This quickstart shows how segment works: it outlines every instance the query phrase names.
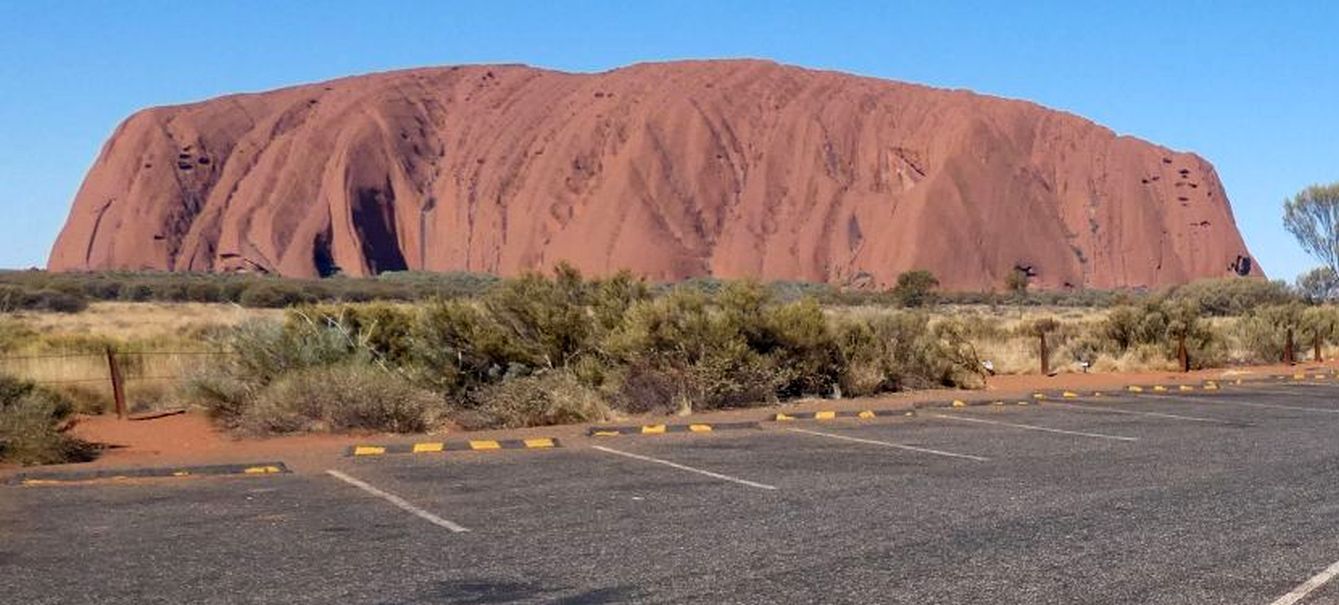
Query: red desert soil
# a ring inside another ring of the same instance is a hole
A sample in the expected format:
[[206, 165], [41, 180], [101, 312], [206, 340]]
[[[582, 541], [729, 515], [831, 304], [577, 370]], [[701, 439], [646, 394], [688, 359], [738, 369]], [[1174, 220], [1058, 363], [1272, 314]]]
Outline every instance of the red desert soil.
[[52, 270], [150, 269], [185, 271], [262, 271], [293, 276], [364, 275], [391, 270], [469, 271], [511, 274], [568, 261], [592, 275], [626, 268], [659, 281], [704, 276], [792, 279], [884, 288], [906, 269], [930, 269], [949, 289], [997, 289], [1015, 268], [1033, 271], [1037, 287], [1156, 287], [1227, 274], [1248, 253], [1214, 168], [1202, 158], [1115, 133], [1080, 117], [1021, 101], [749, 60], [640, 64], [597, 74], [564, 73], [514, 65], [438, 67], [373, 74], [137, 112], [117, 128], [86, 177], [48, 262]]
[[[299, 472], [320, 471], [352, 444], [414, 440], [519, 438], [540, 436], [557, 437], [578, 446], [589, 425], [572, 425], [504, 431], [457, 432], [426, 437], [422, 435], [331, 435], [319, 434], [266, 438], [240, 438], [215, 428], [203, 413], [194, 412], [150, 420], [122, 421], [110, 415], [81, 417], [73, 433], [86, 440], [113, 446], [93, 463], [66, 466], [72, 468], [142, 467], [242, 462], [283, 461]], [[754, 408], [696, 414], [690, 418], [696, 422], [760, 420], [782, 408], [788, 411], [841, 410], [896, 408], [926, 401], [1022, 399], [1038, 391], [1054, 392], [1065, 390], [1119, 389], [1131, 384], [1146, 385], [1199, 384], [1206, 380], [1230, 381], [1236, 378], [1250, 380], [1272, 375], [1339, 367], [1336, 363], [1205, 370], [1186, 374], [1165, 372], [1090, 374], [1065, 374], [1054, 377], [1031, 375], [993, 377], [985, 391], [918, 391], [873, 398], [804, 401], [775, 408]], [[685, 422], [688, 418], [643, 417], [622, 420], [618, 423]], [[0, 468], [0, 475], [19, 470]]]

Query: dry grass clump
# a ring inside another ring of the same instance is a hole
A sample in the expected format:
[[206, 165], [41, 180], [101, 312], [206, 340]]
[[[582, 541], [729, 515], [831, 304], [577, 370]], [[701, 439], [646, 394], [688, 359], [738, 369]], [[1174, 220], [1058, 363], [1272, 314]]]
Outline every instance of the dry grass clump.
[[190, 394], [226, 426], [254, 433], [368, 430], [395, 432], [421, 432], [437, 427], [445, 409], [444, 399], [414, 384], [395, 371], [376, 361], [366, 346], [335, 325], [314, 323], [288, 323], [258, 320], [239, 325], [218, 343], [230, 353], [221, 364], [200, 369], [189, 381]]
[[107, 344], [117, 345], [120, 350], [150, 351], [155, 350], [199, 350], [211, 334], [251, 319], [264, 318], [281, 318], [284, 311], [268, 309], [246, 309], [230, 304], [203, 303], [119, 302], [97, 302], [83, 312], [71, 315], [43, 313], [24, 313], [11, 320], [22, 325], [31, 333], [20, 346], [10, 352], [99, 351]]
[[400, 433], [429, 431], [438, 425], [445, 408], [443, 400], [433, 393], [417, 387], [394, 373], [373, 365], [360, 363], [344, 363], [304, 368], [286, 373], [258, 393], [254, 402], [239, 413], [234, 421], [240, 429], [251, 433], [342, 432], [357, 430], [371, 430]]
[[601, 394], [581, 381], [571, 372], [559, 370], [502, 382], [482, 389], [474, 395], [475, 405], [469, 409], [455, 415], [456, 422], [466, 429], [489, 428], [514, 428], [532, 426], [544, 426], [606, 420], [613, 414]]

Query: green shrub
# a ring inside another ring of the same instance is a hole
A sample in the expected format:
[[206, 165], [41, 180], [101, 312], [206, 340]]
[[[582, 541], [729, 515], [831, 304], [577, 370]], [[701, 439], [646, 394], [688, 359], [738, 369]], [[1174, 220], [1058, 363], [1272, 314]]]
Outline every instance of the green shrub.
[[258, 393], [253, 403], [235, 418], [235, 425], [244, 431], [256, 433], [335, 432], [366, 430], [389, 432], [422, 432], [435, 428], [446, 410], [445, 401], [439, 396], [416, 386], [399, 374], [365, 363], [342, 363], [342, 364], [307, 367], [286, 373]]
[[68, 421], [73, 412], [73, 406], [58, 394], [38, 387], [29, 382], [0, 375], [0, 461], [29, 465], [86, 461], [95, 458], [97, 447], [67, 435]]
[[187, 285], [184, 293], [186, 300], [193, 302], [218, 302], [222, 300], [222, 290], [219, 284], [208, 281], [198, 281]]
[[1094, 333], [1085, 333], [1073, 338], [1068, 339], [1058, 347], [1056, 355], [1062, 359], [1067, 359], [1079, 364], [1086, 364], [1090, 367], [1097, 362], [1098, 358], [1109, 349], [1104, 340]]
[[681, 377], [672, 370], [647, 363], [638, 362], [621, 368], [611, 379], [606, 381], [610, 386], [608, 393], [609, 405], [614, 409], [635, 414], [649, 413], [668, 414], [678, 411], [692, 411], [693, 403]]
[[407, 362], [412, 353], [413, 330], [417, 320], [416, 313], [408, 308], [387, 303], [372, 303], [332, 305], [328, 304], [300, 306], [289, 310], [287, 323], [291, 329], [302, 330], [314, 327], [328, 327], [342, 332], [355, 347], [366, 351], [379, 360], [399, 364]]
[[974, 349], [964, 337], [964, 328], [951, 320], [932, 327], [928, 315], [907, 312], [879, 316], [866, 322], [846, 320], [837, 324], [837, 340], [846, 364], [841, 379], [843, 393], [861, 395], [912, 388], [979, 386], [981, 366]]
[[958, 313], [953, 316], [964, 338], [970, 341], [1000, 341], [1012, 337], [1010, 330], [998, 319], [984, 316], [978, 313], [970, 312]]
[[765, 296], [749, 289], [737, 289], [724, 305], [728, 310], [713, 306], [710, 298], [699, 289], [686, 287], [677, 289], [659, 298], [634, 304], [628, 311], [623, 325], [609, 336], [603, 347], [617, 362], [666, 376], [678, 386], [673, 399], [695, 409], [709, 409], [761, 403], [774, 400], [778, 381], [765, 357], [750, 347], [746, 332], [759, 330], [757, 317], [749, 317], [753, 304], [761, 304], [757, 299]]
[[1332, 306], [1310, 306], [1303, 310], [1299, 319], [1300, 328], [1305, 340], [1304, 346], [1324, 345], [1331, 343], [1339, 331], [1339, 310]]
[[309, 368], [346, 363], [370, 363], [368, 352], [360, 349], [338, 328], [319, 324], [285, 325], [275, 321], [254, 320], [243, 323], [228, 332], [215, 344], [228, 355], [220, 356], [214, 364], [202, 368], [188, 379], [187, 392], [208, 409], [211, 414], [226, 424], [235, 426], [255, 403], [261, 392], [270, 384], [290, 373]]
[[433, 304], [423, 310], [412, 335], [414, 365], [421, 381], [440, 392], [454, 395], [482, 385], [500, 381], [508, 374], [517, 375], [528, 373], [526, 363], [531, 361], [531, 353], [520, 346], [492, 316], [476, 305], [465, 301], [452, 300]]
[[1236, 333], [1240, 347], [1246, 354], [1245, 361], [1260, 363], [1279, 363], [1283, 358], [1288, 330], [1292, 328], [1296, 345], [1299, 338], [1303, 307], [1298, 303], [1262, 306], [1253, 310], [1236, 323]]
[[1148, 300], [1139, 306], [1127, 306], [1114, 309], [1101, 325], [1100, 332], [1107, 340], [1114, 355], [1120, 356], [1135, 348], [1144, 348], [1144, 358], [1153, 350], [1161, 351], [1164, 360], [1176, 360], [1179, 339], [1184, 336], [1187, 352], [1193, 370], [1221, 365], [1226, 356], [1225, 342], [1201, 316], [1202, 309], [1196, 301], [1183, 298], [1170, 298], [1163, 300]]
[[609, 417], [609, 408], [597, 391], [585, 385], [571, 372], [559, 370], [514, 379], [484, 388], [474, 394], [475, 403], [470, 409], [455, 416], [456, 421], [465, 428], [514, 428], [532, 426], [543, 426], [605, 420]]
[[20, 286], [0, 284], [0, 312], [12, 312], [24, 310], [39, 311], [47, 311], [63, 313], [77, 313], [87, 308], [88, 302], [81, 293], [70, 293], [48, 288], [30, 289]]
[[647, 300], [651, 297], [651, 291], [645, 281], [632, 275], [629, 271], [623, 271], [610, 278], [597, 282], [594, 286], [590, 301], [594, 321], [597, 332], [596, 338], [601, 338], [618, 328], [627, 312], [634, 304]]
[[896, 285], [891, 293], [900, 306], [907, 307], [923, 307], [936, 301], [934, 291], [940, 284], [938, 280], [929, 270], [915, 270], [900, 274], [897, 279]]
[[1196, 306], [1201, 314], [1211, 316], [1226, 316], [1243, 315], [1259, 307], [1265, 306], [1285, 304], [1295, 301], [1295, 296], [1284, 282], [1249, 278], [1222, 278], [1196, 281], [1172, 290], [1169, 294], [1170, 300], [1187, 302]]
[[776, 377], [776, 395], [780, 397], [794, 397], [808, 395], [828, 395], [839, 382], [844, 369], [842, 353], [828, 321], [817, 301], [810, 299], [767, 308], [759, 315], [764, 328], [750, 346], [764, 354]]
[[578, 356], [589, 352], [594, 326], [588, 307], [590, 298], [588, 285], [576, 270], [562, 263], [558, 268], [555, 278], [549, 279], [537, 274], [530, 274], [507, 281], [484, 297], [484, 306], [522, 354], [518, 361], [532, 368], [551, 368], [564, 367]]
[[895, 364], [888, 342], [883, 340], [870, 323], [852, 320], [838, 322], [835, 328], [837, 344], [843, 356], [844, 367], [838, 383], [844, 396], [865, 396], [898, 389], [899, 379], [894, 373]]
[[291, 285], [276, 282], [274, 283], [259, 283], [249, 286], [240, 293], [239, 302], [243, 307], [260, 308], [282, 308], [304, 303], [315, 302], [316, 298], [307, 294]]

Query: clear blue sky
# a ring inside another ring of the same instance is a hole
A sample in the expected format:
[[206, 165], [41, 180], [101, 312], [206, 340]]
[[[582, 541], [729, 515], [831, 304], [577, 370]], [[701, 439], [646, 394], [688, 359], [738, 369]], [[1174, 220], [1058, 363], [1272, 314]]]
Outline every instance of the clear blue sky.
[[0, 268], [42, 265], [81, 179], [114, 126], [135, 109], [385, 69], [457, 63], [515, 62], [573, 71], [598, 71], [634, 62], [687, 58], [752, 57], [1019, 98], [1078, 113], [1118, 131], [1205, 156], [1217, 166], [1250, 248], [1272, 277], [1289, 279], [1313, 265], [1281, 226], [1281, 200], [1309, 184], [1339, 180], [1339, 2], [1198, 1], [1046, 2], [649, 2], [293, 2], [269, 1], [186, 2], [31, 2], [0, 0], [0, 217]]

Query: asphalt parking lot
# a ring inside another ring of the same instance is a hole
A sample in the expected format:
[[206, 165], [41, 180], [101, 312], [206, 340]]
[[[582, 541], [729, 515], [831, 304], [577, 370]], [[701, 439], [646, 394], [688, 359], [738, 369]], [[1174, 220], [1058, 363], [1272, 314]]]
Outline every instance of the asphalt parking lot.
[[0, 601], [18, 603], [608, 603], [635, 602], [750, 603], [1219, 603], [1272, 605], [1338, 603], [1339, 527], [1339, 385], [1295, 383], [1231, 386], [1213, 392], [1144, 392], [920, 410], [913, 416], [764, 423], [763, 429], [598, 438], [557, 449], [456, 452], [332, 460], [327, 472], [0, 488]]

